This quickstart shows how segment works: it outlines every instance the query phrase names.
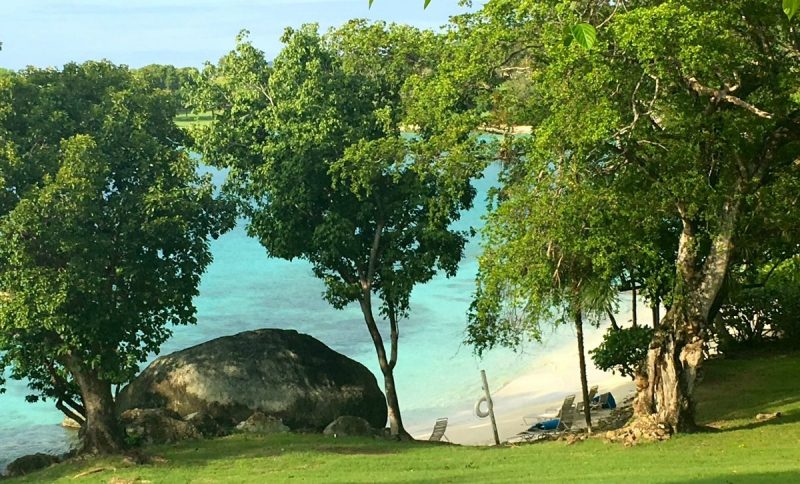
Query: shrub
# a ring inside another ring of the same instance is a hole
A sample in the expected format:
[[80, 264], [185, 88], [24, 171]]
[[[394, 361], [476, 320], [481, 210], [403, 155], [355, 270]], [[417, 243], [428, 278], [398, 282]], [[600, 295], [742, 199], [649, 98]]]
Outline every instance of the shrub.
[[606, 371], [618, 372], [622, 375], [634, 378], [635, 374], [641, 370], [646, 358], [649, 345], [653, 335], [653, 330], [648, 327], [634, 327], [615, 330], [611, 327], [604, 336], [603, 342], [596, 349], [589, 351], [596, 368]]

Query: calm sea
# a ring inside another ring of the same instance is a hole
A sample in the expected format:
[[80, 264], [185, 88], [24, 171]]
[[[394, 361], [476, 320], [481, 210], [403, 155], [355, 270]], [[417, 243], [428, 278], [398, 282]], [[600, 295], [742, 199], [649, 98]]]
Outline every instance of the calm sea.
[[[300, 261], [290, 262], [268, 258], [264, 249], [246, 234], [241, 222], [234, 230], [212, 243], [214, 260], [203, 277], [197, 301], [198, 325], [176, 328], [173, 337], [163, 346], [162, 354], [175, 351], [221, 336], [259, 328], [279, 328], [294, 329], [314, 336], [332, 348], [362, 363], [375, 373], [382, 387], [382, 380], [373, 348], [359, 309], [355, 305], [340, 311], [334, 309], [322, 299], [323, 284], [312, 275], [310, 264]], [[529, 369], [549, 351], [574, 343], [572, 331], [562, 329], [549, 336], [546, 347], [539, 345], [520, 355], [507, 350], [495, 350], [479, 361], [463, 343], [466, 315], [473, 289], [480, 247], [477, 238], [470, 241], [457, 276], [453, 278], [438, 277], [413, 291], [410, 318], [402, 322], [398, 364], [396, 372], [399, 399], [406, 423], [412, 429], [430, 427], [433, 418], [469, 410], [481, 392], [480, 369], [487, 369], [492, 388], [498, 388]], [[63, 416], [48, 403], [29, 404], [24, 399], [26, 388], [22, 382], [9, 381], [6, 394], [0, 395], [0, 469], [16, 457], [37, 452], [63, 453], [75, 440], [75, 434], [58, 426]], [[464, 214], [456, 226], [461, 229], [481, 227], [487, 190], [497, 181], [498, 168], [490, 167], [482, 179], [475, 182], [478, 193], [474, 209]]]

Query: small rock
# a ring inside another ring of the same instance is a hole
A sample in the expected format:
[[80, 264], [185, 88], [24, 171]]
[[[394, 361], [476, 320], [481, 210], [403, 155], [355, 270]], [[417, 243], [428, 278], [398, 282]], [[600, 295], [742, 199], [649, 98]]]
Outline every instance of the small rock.
[[69, 417], [65, 417], [62, 422], [61, 425], [62, 427], [70, 429], [75, 429], [77, 430], [81, 429], [81, 425], [76, 421], [73, 419]]
[[365, 419], [359, 417], [349, 416], [341, 416], [332, 422], [324, 429], [323, 433], [326, 435], [338, 437], [349, 436], [372, 436], [376, 433]]
[[778, 418], [782, 416], [781, 412], [777, 412], [773, 413], [761, 413], [757, 414], [756, 419], [758, 421], [765, 421], [772, 420]]
[[8, 465], [6, 471], [6, 475], [9, 477], [15, 477], [22, 476], [60, 462], [59, 457], [41, 453], [21, 457], [15, 460]]
[[242, 432], [264, 434], [285, 433], [291, 430], [279, 419], [266, 415], [261, 412], [255, 412], [246, 420], [240, 423], [236, 426], [236, 430]]

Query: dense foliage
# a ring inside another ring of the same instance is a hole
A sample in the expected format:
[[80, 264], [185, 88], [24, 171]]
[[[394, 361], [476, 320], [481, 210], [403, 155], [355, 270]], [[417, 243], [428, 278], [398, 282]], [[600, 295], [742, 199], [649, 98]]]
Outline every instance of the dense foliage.
[[177, 107], [178, 113], [187, 109], [189, 101], [189, 94], [194, 85], [199, 74], [198, 69], [191, 67], [178, 68], [171, 65], [152, 64], [135, 70], [134, 74], [156, 89], [161, 89], [170, 93]]
[[780, 262], [778, 266], [763, 270], [768, 277], [765, 283], [741, 284], [731, 290], [714, 322], [714, 333], [718, 350], [722, 352], [732, 352], [777, 341], [789, 347], [800, 347], [800, 261], [796, 259]]
[[649, 345], [653, 335], [653, 328], [638, 326], [618, 329], [609, 328], [604, 336], [603, 342], [595, 349], [590, 352], [592, 360], [596, 367], [605, 371], [618, 372], [623, 376], [627, 376], [633, 378], [644, 370]]

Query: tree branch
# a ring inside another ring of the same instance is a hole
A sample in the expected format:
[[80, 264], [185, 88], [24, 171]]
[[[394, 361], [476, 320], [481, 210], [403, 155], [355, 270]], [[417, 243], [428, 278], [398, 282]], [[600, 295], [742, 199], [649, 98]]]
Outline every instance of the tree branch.
[[726, 86], [722, 89], [715, 89], [704, 86], [694, 77], [691, 77], [686, 80], [690, 88], [698, 94], [711, 97], [718, 102], [724, 101], [743, 108], [760, 117], [767, 119], [773, 119], [773, 114], [760, 109], [738, 97], [731, 94], [739, 88], [739, 85], [731, 86]]
[[362, 288], [367, 289], [371, 289], [372, 284], [376, 268], [377, 257], [384, 225], [384, 221], [378, 221], [376, 227], [368, 263], [368, 271], [366, 277], [366, 281], [362, 281]]
[[388, 315], [390, 323], [390, 332], [391, 345], [389, 365], [390, 369], [394, 369], [396, 365], [398, 357], [398, 352], [399, 330], [396, 311], [393, 304], [388, 304]]

